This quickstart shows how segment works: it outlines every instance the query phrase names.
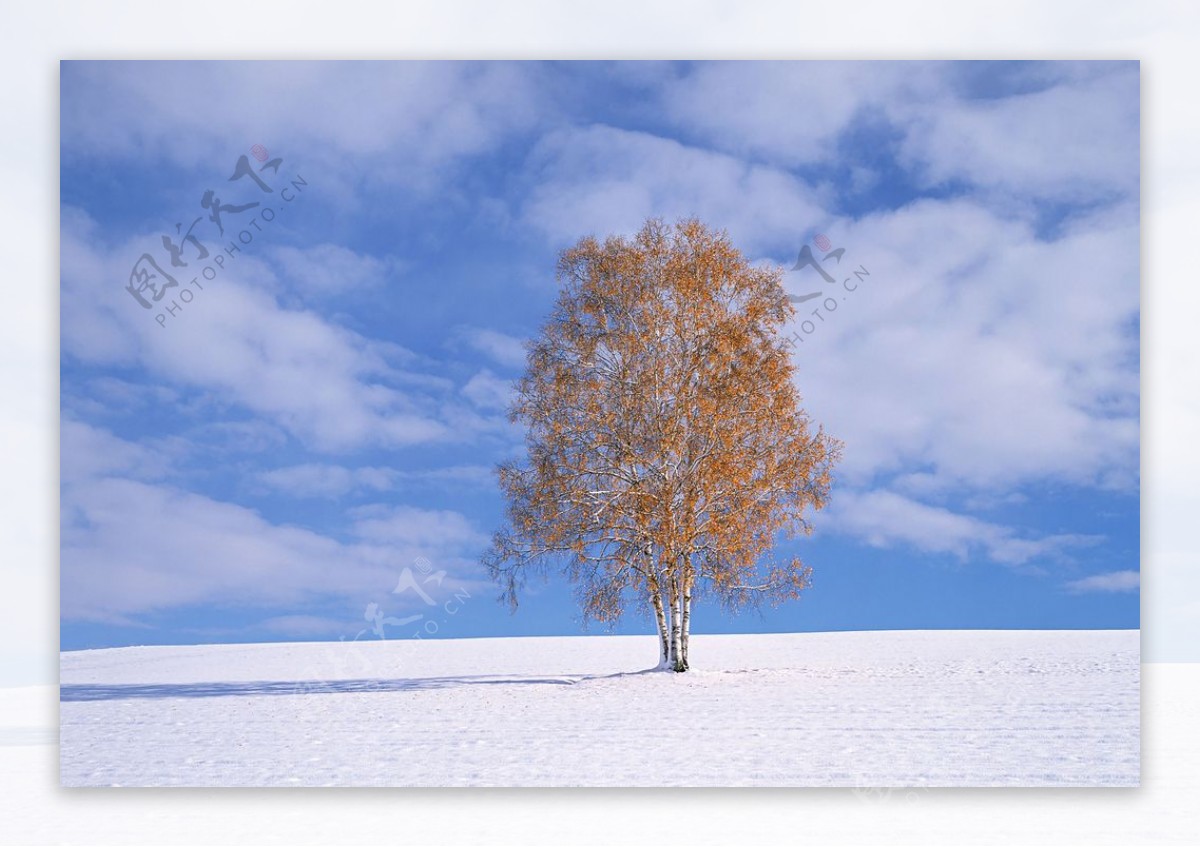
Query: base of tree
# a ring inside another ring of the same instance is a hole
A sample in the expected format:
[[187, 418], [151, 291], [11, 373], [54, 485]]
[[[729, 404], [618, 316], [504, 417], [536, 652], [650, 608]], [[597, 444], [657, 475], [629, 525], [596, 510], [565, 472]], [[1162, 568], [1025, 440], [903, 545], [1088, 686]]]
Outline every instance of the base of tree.
[[679, 673], [686, 672], [689, 668], [688, 664], [684, 663], [677, 663], [666, 660], [662, 660], [654, 669], [658, 671]]
[[678, 662], [670, 660], [661, 660], [655, 669], [661, 671], [666, 671], [680, 673], [685, 672], [689, 670], [689, 666], [687, 662]]

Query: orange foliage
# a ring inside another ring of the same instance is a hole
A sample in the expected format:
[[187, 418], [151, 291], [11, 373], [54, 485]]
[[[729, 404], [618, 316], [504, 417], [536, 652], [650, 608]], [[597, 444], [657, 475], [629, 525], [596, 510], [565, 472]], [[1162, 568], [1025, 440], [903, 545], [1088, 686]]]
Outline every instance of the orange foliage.
[[806, 510], [825, 506], [842, 444], [811, 425], [795, 385], [790, 343], [778, 332], [793, 312], [781, 288], [781, 270], [753, 268], [725, 236], [689, 219], [672, 226], [651, 219], [634, 238], [585, 239], [561, 255], [558, 270], [561, 290], [555, 309], [531, 348], [510, 416], [527, 427], [528, 462], [503, 464], [497, 471], [508, 506], [508, 527], [497, 533], [485, 562], [513, 606], [528, 574], [557, 561], [576, 585], [585, 616], [600, 621], [616, 621], [630, 600], [648, 601], [657, 618], [665, 658], [686, 668], [686, 626], [682, 633], [682, 658], [666, 633], [688, 622], [692, 593], [710, 595], [732, 606], [764, 598], [793, 599], [808, 583], [810, 569], [797, 560], [776, 565], [769, 554], [780, 533], [810, 533]]

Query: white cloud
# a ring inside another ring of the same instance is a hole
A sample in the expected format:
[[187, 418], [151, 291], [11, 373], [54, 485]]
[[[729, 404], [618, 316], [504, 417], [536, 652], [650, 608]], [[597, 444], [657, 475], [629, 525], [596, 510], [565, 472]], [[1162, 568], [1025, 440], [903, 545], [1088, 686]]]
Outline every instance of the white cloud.
[[[798, 383], [810, 412], [847, 443], [842, 478], [858, 486], [887, 473], [923, 475], [903, 482], [913, 493], [963, 488], [993, 495], [1039, 479], [1130, 490], [1136, 488], [1138, 467], [1138, 243], [1136, 210], [1125, 208], [1078, 220], [1056, 242], [1039, 241], [1025, 223], [999, 218], [971, 201], [925, 201], [836, 229], [830, 234], [846, 251], [847, 268], [865, 267], [871, 273], [852, 294], [809, 275], [807, 283], [789, 282], [795, 288], [820, 286], [838, 298], [837, 308], [822, 319], [810, 314], [816, 301], [801, 306], [792, 327], [805, 341], [797, 346]], [[802, 320], [811, 320], [817, 329], [806, 337]]]
[[469, 400], [482, 409], [497, 410], [506, 409], [510, 403], [513, 387], [511, 382], [497, 377], [489, 370], [483, 369], [470, 378], [461, 391]]
[[217, 602], [253, 606], [296, 602], [327, 592], [364, 592], [388, 576], [379, 561], [373, 577], [367, 561], [330, 539], [301, 528], [272, 525], [249, 509], [165, 486], [150, 485], [120, 478], [105, 477], [79, 483], [64, 493], [62, 544], [62, 612], [64, 619], [120, 620], [128, 615], [186, 605]]
[[1018, 566], [1040, 559], [1061, 557], [1066, 551], [1096, 543], [1099, 539], [1089, 536], [1062, 534], [1033, 538], [1020, 536], [1015, 529], [919, 502], [889, 491], [879, 490], [861, 494], [850, 491], [838, 491], [831, 502], [829, 515], [824, 519], [834, 530], [858, 536], [872, 546], [881, 547], [907, 545], [923, 552], [952, 555], [965, 562], [977, 553], [999, 564]]
[[170, 473], [172, 462], [168, 455], [152, 447], [123, 440], [106, 431], [75, 420], [65, 419], [60, 423], [60, 475], [64, 484], [117, 472], [130, 478], [145, 480], [161, 480]]
[[446, 510], [428, 510], [405, 506], [389, 506], [375, 505], [351, 510], [350, 515], [355, 519], [351, 531], [358, 538], [387, 545], [436, 546], [440, 549], [450, 549], [460, 552], [487, 544], [487, 535], [474, 528], [469, 520], [460, 513]]
[[676, 218], [698, 216], [709, 225], [728, 230], [736, 245], [752, 253], [765, 247], [794, 243], [800, 229], [827, 219], [814, 200], [814, 192], [794, 176], [774, 168], [747, 163], [731, 156], [695, 148], [653, 135], [598, 125], [554, 131], [543, 138], [531, 156], [530, 166], [541, 176], [523, 211], [525, 221], [546, 234], [556, 244], [571, 243], [586, 235], [632, 234], [650, 217]]
[[122, 290], [138, 245], [149, 239], [132, 239], [108, 249], [99, 244], [94, 225], [81, 211], [65, 209], [62, 230], [62, 332], [65, 352], [91, 364], [142, 365], [152, 378], [216, 393], [221, 402], [232, 403], [266, 418], [316, 449], [336, 452], [372, 444], [398, 446], [462, 436], [460, 419], [453, 429], [440, 419], [447, 411], [442, 391], [451, 385], [414, 370], [422, 362], [399, 345], [374, 341], [341, 327], [308, 310], [283, 308], [267, 290], [273, 287], [274, 271], [256, 256], [239, 257], [163, 327]]
[[279, 274], [289, 289], [318, 296], [334, 295], [347, 292], [362, 292], [380, 288], [397, 264], [394, 260], [385, 261], [372, 256], [360, 254], [340, 246], [326, 243], [304, 248], [285, 246], [273, 248], [269, 252], [279, 266]]
[[1116, 593], [1135, 592], [1140, 590], [1140, 572], [1135, 570], [1123, 570], [1094, 575], [1068, 582], [1065, 588], [1074, 593]]
[[928, 181], [963, 179], [973, 184], [1022, 195], [1085, 201], [1112, 191], [1134, 198], [1138, 191], [1140, 154], [1138, 75], [1136, 63], [1111, 64], [1109, 73], [1087, 78], [1069, 78], [1043, 91], [991, 100], [965, 101], [943, 98], [932, 104], [905, 103], [896, 108], [907, 131], [903, 147], [905, 157], [923, 167]]
[[[1040, 241], [1024, 222], [1002, 219], [973, 201], [924, 201], [834, 230], [832, 235], [847, 251], [839, 277], [863, 265], [870, 273], [853, 293], [830, 285], [839, 302], [820, 319], [802, 305], [792, 327], [805, 341], [797, 346], [798, 382], [808, 411], [846, 444], [835, 501], [836, 527], [877, 545], [908, 544], [922, 550], [968, 557], [975, 551], [998, 563], [1015, 564], [1060, 557], [1093, 540], [1072, 535], [1031, 538], [1015, 529], [985, 522], [961, 511], [1020, 499], [1022, 487], [1041, 481], [1136, 492], [1139, 472], [1138, 263], [1136, 209], [1119, 207], [1074, 221], [1057, 241]], [[806, 337], [801, 321], [813, 320], [816, 330]], [[811, 274], [807, 287], [827, 285]]]
[[833, 141], [863, 107], [881, 108], [899, 98], [926, 99], [942, 85], [934, 66], [919, 63], [810, 61], [806, 62], [717, 62], [698, 65], [694, 71], [662, 91], [663, 108], [676, 120], [722, 150], [745, 156], [760, 156], [782, 164], [793, 165], [824, 160], [836, 153]]
[[369, 467], [349, 468], [338, 465], [318, 463], [310, 463], [263, 471], [257, 475], [256, 480], [270, 488], [294, 497], [337, 497], [348, 493], [353, 490], [387, 490], [393, 486], [392, 474], [386, 469]]
[[349, 467], [326, 463], [307, 463], [261, 471], [253, 478], [265, 491], [294, 498], [322, 498], [335, 499], [348, 494], [392, 490], [417, 486], [458, 491], [492, 486], [494, 482], [494, 472], [492, 466], [467, 464], [421, 469], [410, 469], [375, 467]]
[[[483, 536], [462, 514], [403, 506], [366, 508], [355, 513], [348, 530], [358, 541], [348, 544], [302, 527], [271, 523], [253, 510], [172, 487], [131, 478], [143, 465], [145, 449], [83, 424], [72, 424], [66, 432], [62, 508], [62, 614], [65, 620], [90, 620], [127, 623], [145, 613], [198, 604], [219, 604], [266, 608], [292, 606], [331, 597], [369, 598], [391, 589], [402, 566], [421, 555], [450, 571], [455, 581], [475, 578], [475, 554]], [[83, 451], [89, 447], [103, 447], [106, 459], [100, 463]]]
[[517, 337], [491, 329], [464, 326], [456, 328], [453, 334], [453, 339], [463, 341], [470, 347], [484, 354], [498, 364], [511, 369], [523, 369], [526, 363], [525, 341]]
[[219, 420], [202, 423], [186, 431], [183, 436], [192, 444], [202, 443], [209, 451], [236, 453], [262, 453], [285, 446], [288, 437], [282, 429], [264, 420]]
[[320, 174], [327, 189], [352, 193], [354, 184], [402, 183], [409, 190], [434, 188], [457, 160], [491, 147], [507, 135], [529, 125], [535, 117], [536, 66], [523, 63], [438, 62], [135, 62], [67, 62], [63, 68], [62, 136], [64, 160], [112, 156], [151, 162], [167, 160], [190, 168], [200, 162], [225, 162], [231, 149], [244, 153], [255, 142]]
[[[1136, 196], [1139, 170], [1138, 68], [1135, 62], [1087, 63], [1039, 63], [1020, 70], [1022, 86], [1033, 90], [1001, 97], [969, 97], [962, 75], [968, 71], [957, 63], [918, 62], [719, 62], [702, 64], [661, 91], [662, 108], [700, 141], [720, 150], [781, 165], [843, 164], [846, 153], [834, 142], [859, 116], [885, 117], [899, 137], [903, 161], [929, 183], [958, 179], [1008, 195], [1079, 200], [1113, 191]], [[870, 180], [873, 175], [851, 166], [854, 181]]]

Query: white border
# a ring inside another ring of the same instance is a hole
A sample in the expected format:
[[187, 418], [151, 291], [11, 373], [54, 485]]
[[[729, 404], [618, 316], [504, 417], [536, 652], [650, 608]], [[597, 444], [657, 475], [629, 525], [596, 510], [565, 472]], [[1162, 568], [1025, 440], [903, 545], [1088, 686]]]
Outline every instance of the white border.
[[[1200, 313], [1193, 260], [1200, 176], [1195, 147], [1200, 120], [1195, 87], [1200, 5], [1161, 1], [1109, 7], [1094, 3], [823, 2], [819, 3], [616, 0], [593, 4], [448, 2], [233, 3], [171, 4], [126, 1], [101, 4], [50, 2], [6, 6], [0, 40], [4, 125], [0, 143], [0, 231], [6, 235], [6, 279], [0, 285], [0, 515], [0, 557], [6, 577], [0, 603], [0, 657], [7, 682], [53, 680], [57, 655], [57, 60], [65, 58], [368, 58], [667, 58], [1137, 58], [1143, 62], [1144, 521], [1143, 526], [1144, 657], [1159, 662], [1200, 660], [1200, 571], [1191, 566], [1189, 544], [1200, 505], [1199, 405], [1194, 386], [1200, 352], [1192, 325]], [[1155, 664], [1144, 673], [1144, 787], [1135, 791], [1056, 792], [1034, 791], [931, 792], [912, 804], [867, 803], [850, 792], [810, 791], [705, 792], [562, 791], [452, 792], [70, 792], [57, 788], [53, 745], [0, 747], [0, 839], [17, 843], [589, 843], [1157, 843], [1200, 839], [1196, 805], [1200, 734], [1186, 707], [1200, 695], [1200, 666]], [[45, 688], [43, 697], [46, 715], [55, 715], [53, 691]]]

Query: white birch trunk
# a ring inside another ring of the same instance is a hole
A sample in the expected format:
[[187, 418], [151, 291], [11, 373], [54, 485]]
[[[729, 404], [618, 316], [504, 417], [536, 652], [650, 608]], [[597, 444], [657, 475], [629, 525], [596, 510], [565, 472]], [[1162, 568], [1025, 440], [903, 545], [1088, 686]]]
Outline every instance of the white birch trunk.
[[684, 668], [682, 654], [682, 618], [680, 605], [681, 601], [681, 587], [680, 580], [674, 576], [671, 580], [670, 602], [671, 610], [671, 635], [669, 663], [671, 668], [677, 672], [682, 672]]
[[692, 590], [692, 579], [690, 576], [685, 578], [683, 593], [681, 628], [681, 657], [682, 670], [687, 670], [689, 666], [688, 661], [688, 649], [689, 645]]
[[651, 593], [652, 600], [659, 639], [660, 654], [659, 659], [659, 667], [664, 668], [668, 666], [669, 656], [669, 634], [664, 606], [660, 592], [655, 588]]

